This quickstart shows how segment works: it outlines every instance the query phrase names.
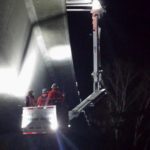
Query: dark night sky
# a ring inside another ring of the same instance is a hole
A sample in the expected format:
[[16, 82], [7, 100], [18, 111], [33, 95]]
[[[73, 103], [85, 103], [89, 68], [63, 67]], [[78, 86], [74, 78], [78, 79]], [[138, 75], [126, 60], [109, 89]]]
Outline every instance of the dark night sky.
[[69, 12], [68, 15], [69, 26], [70, 38], [71, 45], [74, 64], [76, 76], [79, 85], [79, 89], [81, 93], [81, 98], [84, 98], [88, 96], [92, 91], [92, 75], [91, 77], [92, 69], [92, 63], [93, 53], [92, 48], [93, 50], [92, 43], [92, 33], [91, 14], [88, 12]]
[[103, 18], [101, 22], [102, 22], [102, 42], [103, 46], [102, 48], [102, 52], [106, 57], [110, 54], [111, 56], [111, 53], [119, 57], [127, 59], [128, 58], [132, 60], [133, 62], [138, 63], [144, 64], [148, 62], [149, 61], [150, 51], [149, 53], [150, 46], [149, 42], [150, 36], [150, 18], [149, 13], [150, 15], [149, 5], [145, 3], [147, 2], [137, 1], [132, 1], [132, 2], [128, 0], [127, 1], [123, 1], [115, 0], [110, 2], [110, 1], [105, 0], [104, 6], [106, 6], [106, 13]]

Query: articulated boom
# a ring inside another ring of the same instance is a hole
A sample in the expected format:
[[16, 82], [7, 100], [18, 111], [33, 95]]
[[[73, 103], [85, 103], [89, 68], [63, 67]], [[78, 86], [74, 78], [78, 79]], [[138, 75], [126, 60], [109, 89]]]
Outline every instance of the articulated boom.
[[93, 80], [93, 93], [90, 95], [74, 108], [73, 109], [69, 111], [69, 120], [71, 120], [79, 115], [83, 110], [86, 107], [91, 103], [93, 103], [99, 96], [105, 92], [106, 92], [105, 88], [103, 88], [102, 83], [102, 70], [99, 68], [101, 68], [100, 47], [100, 28], [98, 25], [98, 20], [100, 17], [100, 13], [102, 9], [102, 7], [99, 1], [100, 0], [68, 0], [66, 1], [67, 7], [67, 11], [88, 11], [91, 13], [93, 29], [93, 74], [92, 72]]

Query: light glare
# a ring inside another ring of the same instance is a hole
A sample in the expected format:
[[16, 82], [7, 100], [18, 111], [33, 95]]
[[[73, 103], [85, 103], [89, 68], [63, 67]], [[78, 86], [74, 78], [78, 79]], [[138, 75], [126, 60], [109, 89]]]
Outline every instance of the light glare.
[[60, 45], [52, 47], [49, 51], [49, 55], [51, 59], [58, 61], [69, 59], [71, 57], [71, 53], [70, 46], [68, 45]]
[[72, 125], [68, 124], [68, 128], [71, 128], [71, 126]]
[[101, 9], [102, 7], [99, 0], [93, 0], [92, 7], [92, 11], [96, 11]]
[[6, 94], [4, 93], [11, 94], [12, 91], [14, 87], [13, 87], [15, 84], [15, 82], [17, 78], [17, 71], [15, 69], [9, 68], [0, 68], [0, 93]]
[[51, 125], [50, 126], [52, 130], [57, 130], [58, 128], [58, 123], [56, 117], [51, 117], [53, 118], [50, 118]]
[[57, 130], [58, 128], [58, 124], [57, 123], [53, 123], [52, 125], [51, 123], [51, 129], [53, 130]]
[[19, 97], [24, 97], [26, 93], [28, 88], [29, 88], [31, 81], [33, 77], [33, 73], [35, 68], [37, 57], [36, 59], [36, 54], [34, 50], [26, 59], [23, 66], [21, 71], [19, 75], [17, 74], [17, 70], [13, 68], [0, 68], [0, 93], [3, 94], [8, 94]]
[[23, 117], [22, 124], [21, 123], [21, 128], [25, 128], [30, 124], [31, 120], [31, 119], [27, 117]]
[[36, 55], [35, 51], [34, 51], [26, 58], [28, 59], [26, 59], [21, 71], [17, 80], [16, 83], [17, 86], [14, 89], [13, 93], [17, 96], [22, 97], [20, 96], [25, 96], [26, 93], [29, 87], [32, 80], [35, 68], [37, 58]]

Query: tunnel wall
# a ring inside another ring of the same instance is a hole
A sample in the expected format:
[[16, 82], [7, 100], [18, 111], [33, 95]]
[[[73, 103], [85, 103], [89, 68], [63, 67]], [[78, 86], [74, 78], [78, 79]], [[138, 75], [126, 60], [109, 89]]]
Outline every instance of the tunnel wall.
[[[67, 21], [65, 9], [65, 1], [60, 1], [63, 3], [59, 3], [59, 1], [45, 1], [47, 0], [34, 1], [26, 0], [28, 1], [20, 0], [6, 0], [1, 3], [0, 16], [0, 80], [4, 85], [6, 87], [0, 86], [0, 93], [0, 133], [20, 132], [20, 127], [22, 108], [24, 105], [25, 95], [29, 89], [34, 89], [36, 98], [41, 94], [41, 89], [44, 88], [50, 89], [51, 83], [56, 82], [60, 86], [61, 90], [65, 93], [66, 97], [66, 101], [69, 107], [71, 108], [78, 103], [77, 89], [75, 84], [76, 80], [75, 78], [72, 59], [72, 55], [63, 60], [58, 61], [49, 57], [49, 53], [50, 53], [52, 49], [62, 45], [71, 53], [70, 43], [69, 41]], [[61, 50], [61, 47], [57, 48]], [[16, 71], [14, 74], [14, 70]]]

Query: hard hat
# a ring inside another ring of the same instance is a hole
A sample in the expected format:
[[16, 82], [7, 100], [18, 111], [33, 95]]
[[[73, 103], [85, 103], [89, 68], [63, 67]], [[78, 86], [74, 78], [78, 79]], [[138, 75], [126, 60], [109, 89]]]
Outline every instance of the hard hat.
[[51, 87], [52, 88], [58, 88], [57, 84], [55, 83], [53, 83]]
[[45, 88], [42, 89], [42, 94], [45, 93], [47, 93], [47, 89]]
[[28, 93], [29, 94], [33, 94], [34, 91], [33, 90], [29, 90]]

